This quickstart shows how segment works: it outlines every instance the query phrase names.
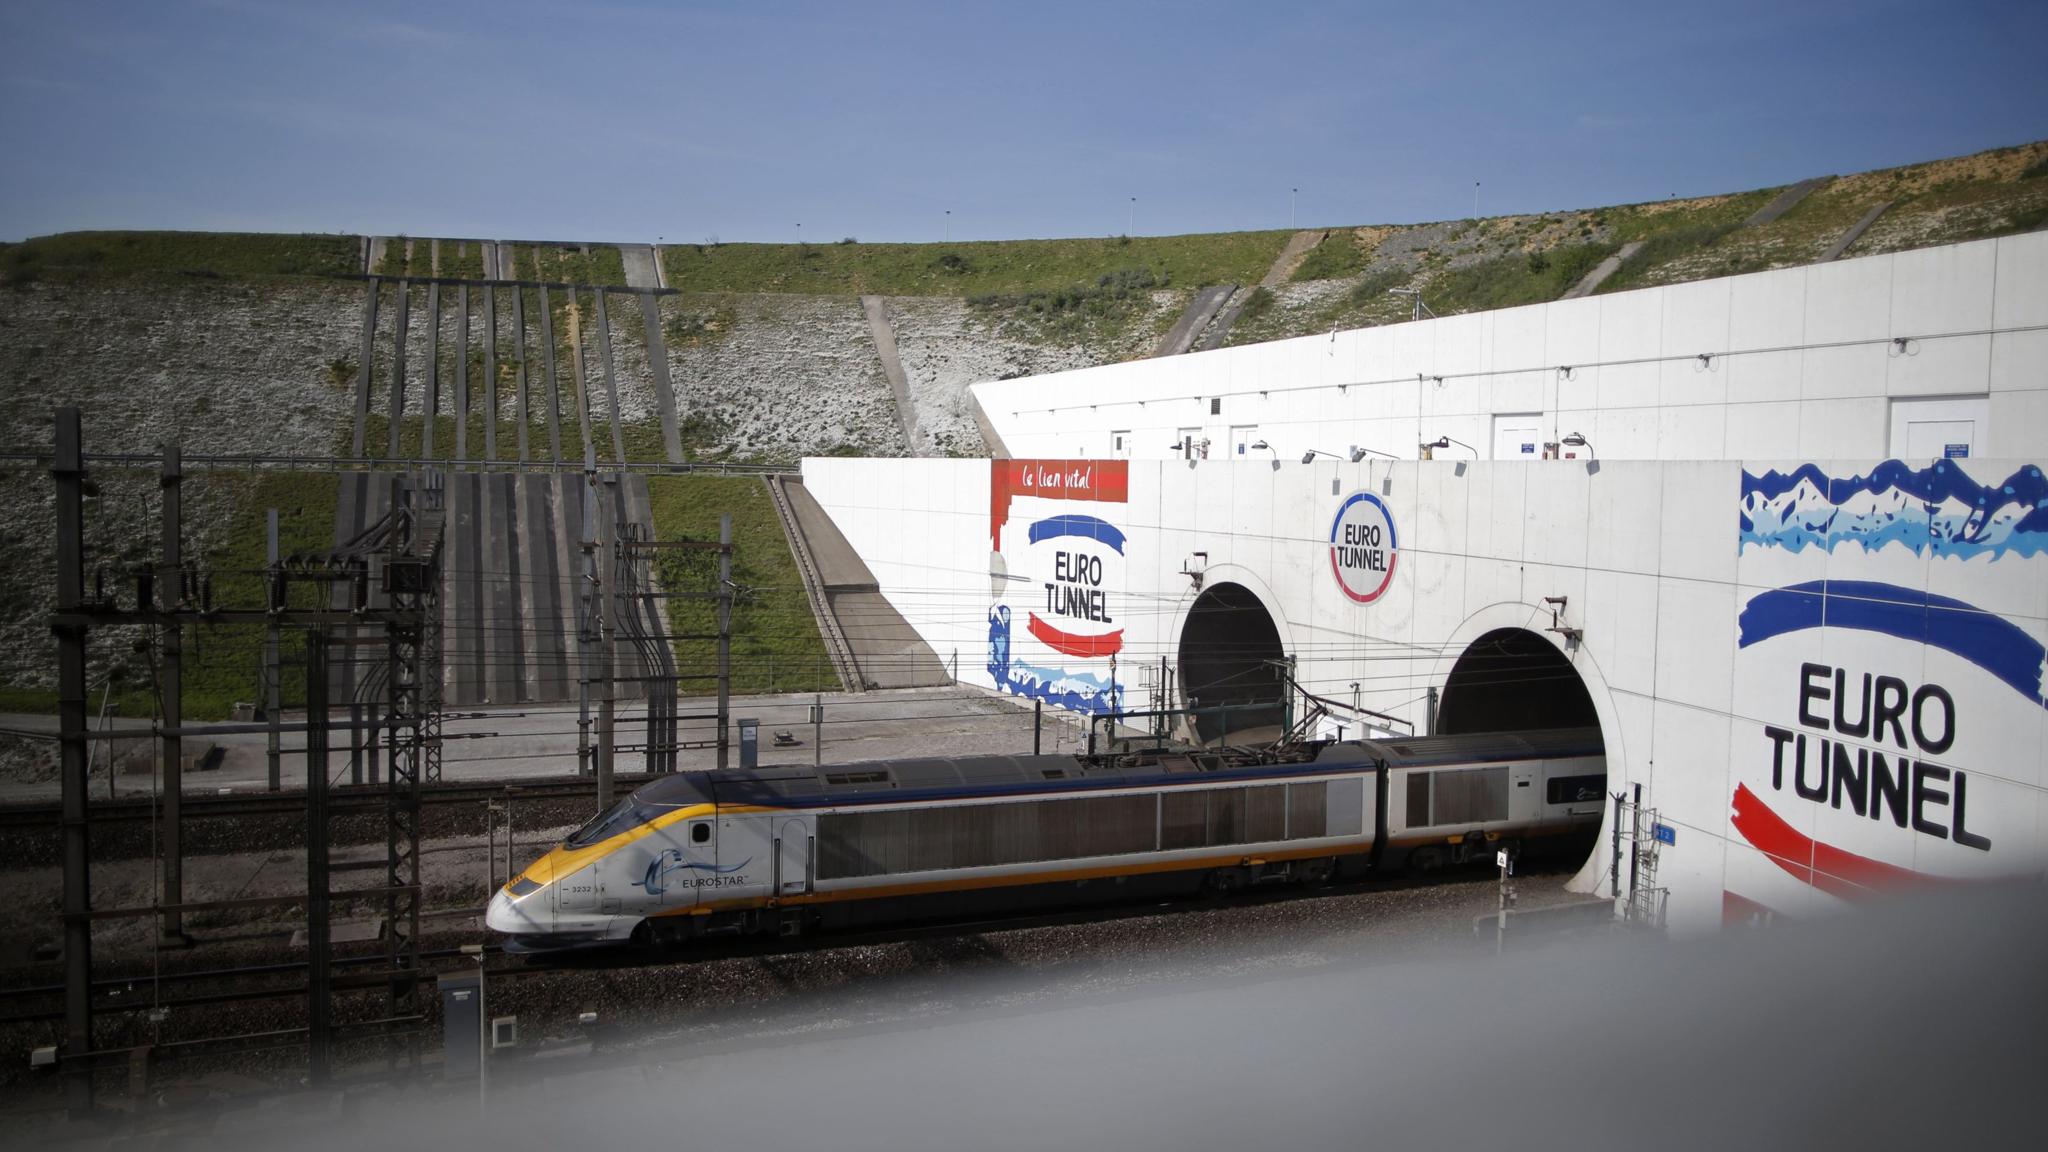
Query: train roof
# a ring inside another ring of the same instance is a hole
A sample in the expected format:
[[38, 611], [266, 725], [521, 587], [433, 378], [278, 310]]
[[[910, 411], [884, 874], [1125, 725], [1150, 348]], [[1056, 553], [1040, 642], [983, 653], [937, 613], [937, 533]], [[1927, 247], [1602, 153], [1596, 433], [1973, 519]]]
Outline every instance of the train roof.
[[646, 785], [635, 795], [644, 802], [665, 805], [705, 803], [807, 806], [845, 797], [854, 800], [929, 798], [1191, 782], [1191, 777], [1245, 780], [1312, 774], [1339, 767], [1384, 761], [1392, 766], [1415, 767], [1482, 761], [1597, 756], [1603, 752], [1598, 728], [1423, 737], [1368, 742], [1350, 741], [1323, 744], [1311, 760], [1245, 765], [1203, 749], [1168, 752], [1149, 763], [1106, 763], [1074, 755], [989, 755], [864, 761], [819, 767], [787, 766], [676, 773]]
[[1385, 760], [1390, 766], [1418, 767], [1491, 760], [1558, 759], [1604, 755], [1604, 741], [1597, 726], [1505, 733], [1422, 736], [1363, 742], [1376, 759]]

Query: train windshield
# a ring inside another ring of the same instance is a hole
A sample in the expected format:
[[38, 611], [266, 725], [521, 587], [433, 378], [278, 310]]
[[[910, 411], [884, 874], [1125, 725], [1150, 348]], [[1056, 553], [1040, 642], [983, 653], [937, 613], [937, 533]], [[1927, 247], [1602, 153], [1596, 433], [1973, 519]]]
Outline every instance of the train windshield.
[[564, 846], [571, 849], [589, 846], [647, 823], [664, 813], [674, 809], [673, 805], [647, 803], [636, 794], [626, 797], [579, 828], [564, 841]]

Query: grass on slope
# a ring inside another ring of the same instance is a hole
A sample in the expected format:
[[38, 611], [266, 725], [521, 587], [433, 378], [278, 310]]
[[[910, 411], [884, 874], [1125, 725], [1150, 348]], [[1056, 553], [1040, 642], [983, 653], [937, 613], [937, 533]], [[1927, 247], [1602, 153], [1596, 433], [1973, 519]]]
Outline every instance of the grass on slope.
[[344, 275], [357, 271], [358, 247], [356, 237], [324, 234], [250, 234], [187, 232], [74, 232], [30, 239], [6, 248], [3, 267], [7, 280], [18, 283], [39, 279], [61, 279], [154, 273], [217, 277], [241, 277], [283, 275]]
[[1782, 188], [1768, 188], [1741, 194], [1675, 202], [1656, 202], [1606, 209], [1597, 215], [1609, 226], [1612, 239], [1618, 244], [1634, 240], [1643, 240], [1643, 247], [1597, 290], [1604, 293], [1720, 274], [1716, 271], [1694, 271], [1713, 258], [1702, 255], [1724, 237], [1740, 228], [1745, 220], [1776, 197]]
[[1588, 243], [1495, 258], [1461, 268], [1446, 269], [1433, 277], [1425, 290], [1425, 300], [1434, 311], [1442, 315], [1542, 303], [1558, 299], [1619, 246], [1614, 244]]
[[[1290, 277], [1291, 282], [1339, 279], [1346, 279], [1363, 274], [1371, 263], [1372, 249], [1376, 247], [1379, 230], [1363, 230], [1352, 228], [1332, 229], [1322, 242], [1312, 249]], [[1365, 232], [1371, 232], [1375, 238], [1370, 245], [1366, 240]]]
[[[733, 580], [741, 589], [733, 611], [732, 670], [734, 692], [830, 691], [839, 689], [773, 503], [763, 481], [759, 477], [654, 476], [649, 485], [656, 537], [665, 541], [686, 539], [717, 541], [720, 512], [732, 513], [734, 538]], [[697, 591], [709, 588], [715, 580], [704, 567], [712, 558], [671, 550], [660, 555], [658, 573], [664, 591]], [[716, 634], [716, 602], [676, 597], [667, 602], [672, 633], [681, 636]], [[678, 671], [684, 676], [713, 674], [716, 668], [716, 640], [677, 640]], [[685, 681], [681, 690], [688, 696], [715, 691], [712, 681]]]
[[1193, 287], [1222, 282], [1254, 283], [1266, 272], [1292, 234], [1288, 230], [1183, 236], [1090, 238], [925, 244], [715, 244], [666, 246], [662, 258], [671, 285], [695, 292], [973, 296], [1059, 291], [1128, 269], [1142, 267], [1178, 286]]

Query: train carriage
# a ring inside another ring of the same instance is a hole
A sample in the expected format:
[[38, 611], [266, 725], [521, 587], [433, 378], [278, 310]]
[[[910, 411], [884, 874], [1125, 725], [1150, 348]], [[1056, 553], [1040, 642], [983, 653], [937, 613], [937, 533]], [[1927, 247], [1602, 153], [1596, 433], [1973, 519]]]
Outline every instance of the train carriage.
[[1597, 830], [1605, 773], [1597, 730], [1311, 743], [1276, 749], [1160, 750], [1105, 756], [991, 756], [866, 762], [827, 767], [681, 773], [646, 785], [583, 827], [505, 886], [492, 900], [486, 922], [515, 948], [543, 949], [640, 939], [660, 942], [726, 934], [774, 933], [1100, 903], [1277, 882], [1315, 882], [1381, 867], [1436, 868], [1499, 844]]

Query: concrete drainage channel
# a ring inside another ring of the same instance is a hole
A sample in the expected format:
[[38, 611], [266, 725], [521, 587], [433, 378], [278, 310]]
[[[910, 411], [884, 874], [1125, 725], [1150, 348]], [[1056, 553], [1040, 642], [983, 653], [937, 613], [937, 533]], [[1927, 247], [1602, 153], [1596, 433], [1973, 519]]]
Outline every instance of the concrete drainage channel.
[[801, 576], [809, 603], [832, 664], [844, 687], [851, 692], [862, 688], [860, 673], [847, 640], [831, 608], [803, 533], [797, 522], [782, 476], [768, 476], [765, 480]]

